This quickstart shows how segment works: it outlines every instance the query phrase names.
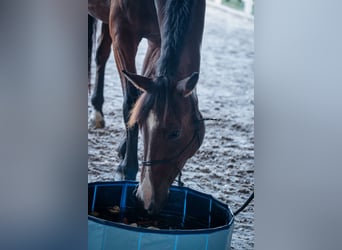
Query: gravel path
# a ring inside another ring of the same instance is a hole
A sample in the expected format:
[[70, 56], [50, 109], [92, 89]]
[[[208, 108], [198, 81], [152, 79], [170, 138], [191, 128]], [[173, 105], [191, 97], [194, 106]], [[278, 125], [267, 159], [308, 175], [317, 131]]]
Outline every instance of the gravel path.
[[[206, 21], [202, 49], [201, 73], [197, 89], [199, 101], [199, 107], [204, 117], [221, 119], [218, 121], [206, 121], [206, 132], [203, 144], [196, 154], [188, 161], [184, 168], [182, 179], [186, 186], [212, 195], [218, 199], [230, 205], [233, 211], [237, 210], [249, 196], [254, 188], [254, 77], [253, 69], [254, 61], [254, 25], [252, 20], [240, 17], [208, 4], [206, 14]], [[112, 181], [114, 170], [119, 162], [116, 150], [124, 134], [124, 128], [121, 109], [122, 105], [122, 91], [115, 65], [112, 54], [107, 64], [105, 80], [105, 96], [104, 113], [107, 126], [103, 129], [92, 129], [89, 125], [88, 134], [88, 182], [101, 181]], [[235, 218], [235, 224], [232, 242], [232, 249], [253, 249], [254, 243], [254, 201], [248, 207]], [[146, 41], [142, 42], [137, 57], [137, 68], [140, 70], [146, 46]], [[139, 154], [141, 160], [142, 152], [142, 143], [139, 142]], [[88, 111], [90, 116], [91, 108], [90, 101], [88, 104]]]

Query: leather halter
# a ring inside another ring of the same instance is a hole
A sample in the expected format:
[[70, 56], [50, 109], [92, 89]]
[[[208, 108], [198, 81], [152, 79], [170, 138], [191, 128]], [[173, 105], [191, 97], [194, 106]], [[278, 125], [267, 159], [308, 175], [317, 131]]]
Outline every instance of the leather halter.
[[[146, 161], [142, 161], [142, 165], [145, 166], [151, 166], [161, 164], [163, 164], [175, 161], [175, 160], [183, 154], [191, 145], [196, 138], [197, 136], [198, 142], [199, 146], [200, 145], [200, 141], [198, 131], [198, 129], [195, 129], [193, 136], [186, 146], [177, 154], [172, 157], [160, 160], [154, 160]], [[202, 120], [197, 120], [200, 121]]]

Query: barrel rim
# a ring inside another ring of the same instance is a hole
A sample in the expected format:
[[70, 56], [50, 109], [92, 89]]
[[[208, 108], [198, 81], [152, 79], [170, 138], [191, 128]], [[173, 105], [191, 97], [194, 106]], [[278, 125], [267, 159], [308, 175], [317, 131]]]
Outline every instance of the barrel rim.
[[[216, 202], [227, 210], [227, 215], [231, 217], [231, 218], [228, 224], [217, 227], [212, 228], [194, 229], [150, 229], [142, 227], [135, 227], [118, 222], [114, 222], [90, 215], [88, 213], [88, 220], [107, 226], [110, 226], [132, 231], [157, 234], [174, 234], [178, 235], [191, 234], [209, 234], [225, 230], [231, 228], [234, 222], [235, 218], [230, 206], [220, 201], [209, 194], [203, 193], [199, 191], [192, 189], [188, 187], [183, 187], [171, 185], [170, 190], [186, 190], [189, 192], [197, 194], [197, 195], [211, 199]], [[136, 181], [100, 181], [98, 182], [94, 182], [88, 183], [88, 187], [102, 186], [111, 186], [115, 185], [119, 186], [124, 185], [130, 185], [134, 186], [139, 183]]]

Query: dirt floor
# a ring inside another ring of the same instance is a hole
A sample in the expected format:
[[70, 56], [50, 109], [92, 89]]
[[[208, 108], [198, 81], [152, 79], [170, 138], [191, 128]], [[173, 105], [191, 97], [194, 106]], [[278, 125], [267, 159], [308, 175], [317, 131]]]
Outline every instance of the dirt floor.
[[[244, 203], [254, 188], [254, 39], [254, 25], [252, 20], [235, 15], [207, 4], [205, 29], [203, 39], [200, 77], [197, 89], [200, 110], [205, 118], [216, 118], [220, 121], [206, 121], [206, 132], [203, 144], [198, 151], [184, 166], [182, 179], [185, 185], [196, 190], [210, 194], [227, 204], [235, 211]], [[88, 135], [88, 182], [101, 181], [114, 181], [113, 173], [119, 162], [116, 150], [124, 134], [124, 126], [122, 116], [122, 93], [121, 86], [112, 55], [107, 65], [105, 80], [105, 96], [104, 113], [107, 126], [103, 129], [92, 129], [89, 124]], [[232, 249], [253, 249], [255, 233], [254, 228], [254, 201], [247, 208], [236, 217], [232, 241]], [[140, 70], [147, 42], [143, 41], [139, 49], [137, 60], [137, 68]], [[142, 152], [142, 144], [140, 139], [139, 146], [139, 155], [141, 160]], [[90, 102], [88, 102], [88, 111], [90, 117], [91, 109]], [[93, 73], [95, 69], [93, 64]]]

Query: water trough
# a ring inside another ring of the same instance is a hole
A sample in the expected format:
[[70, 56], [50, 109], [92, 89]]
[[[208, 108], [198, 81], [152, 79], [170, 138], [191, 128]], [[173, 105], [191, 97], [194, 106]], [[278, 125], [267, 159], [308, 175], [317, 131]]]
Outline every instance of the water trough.
[[202, 193], [186, 187], [172, 186], [170, 190], [168, 202], [161, 212], [159, 216], [149, 216], [139, 205], [134, 192], [139, 183], [132, 181], [121, 181], [117, 182], [97, 182], [88, 184], [88, 250], [124, 249], [131, 250], [158, 250], [162, 249], [183, 250], [194, 249], [217, 250], [223, 250], [230, 249], [234, 220], [234, 216], [229, 206], [217, 200], [210, 195]]

